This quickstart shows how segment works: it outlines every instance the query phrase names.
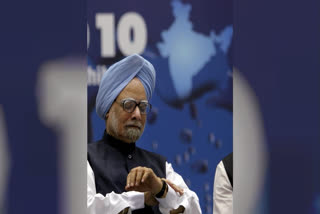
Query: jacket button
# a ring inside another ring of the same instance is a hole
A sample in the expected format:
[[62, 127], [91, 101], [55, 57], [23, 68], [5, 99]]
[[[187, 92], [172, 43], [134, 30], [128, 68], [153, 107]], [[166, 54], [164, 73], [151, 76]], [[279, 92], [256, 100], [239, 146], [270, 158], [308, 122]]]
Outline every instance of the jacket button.
[[128, 159], [132, 160], [130, 159], [132, 159], [132, 155], [130, 153], [128, 156]]

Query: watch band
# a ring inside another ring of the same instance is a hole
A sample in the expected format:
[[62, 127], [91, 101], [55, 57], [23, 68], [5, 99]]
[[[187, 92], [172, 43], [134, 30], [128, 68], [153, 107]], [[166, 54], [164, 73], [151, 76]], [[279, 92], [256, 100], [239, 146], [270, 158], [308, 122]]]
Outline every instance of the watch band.
[[161, 189], [160, 192], [155, 195], [155, 197], [160, 198], [164, 195], [165, 192], [167, 187], [167, 183], [163, 180], [162, 179], [162, 184], [163, 184]]

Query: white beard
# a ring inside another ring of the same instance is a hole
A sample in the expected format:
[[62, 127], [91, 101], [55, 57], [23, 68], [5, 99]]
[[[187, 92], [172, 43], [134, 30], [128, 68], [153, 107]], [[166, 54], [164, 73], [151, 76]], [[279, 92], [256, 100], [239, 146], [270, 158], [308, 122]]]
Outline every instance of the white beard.
[[[142, 127], [141, 123], [139, 123], [140, 129], [139, 128], [129, 127], [125, 127], [123, 133], [119, 133], [118, 127], [119, 123], [118, 119], [115, 117], [113, 113], [111, 113], [109, 117], [110, 122], [110, 126], [109, 128], [112, 133], [114, 133], [115, 137], [117, 136], [121, 136], [133, 142], [136, 142], [141, 136], [143, 132], [143, 128], [145, 127]], [[134, 122], [130, 122], [131, 125]]]
[[127, 128], [125, 131], [125, 137], [126, 137], [132, 141], [135, 142], [139, 139], [142, 134], [140, 129], [136, 128]]

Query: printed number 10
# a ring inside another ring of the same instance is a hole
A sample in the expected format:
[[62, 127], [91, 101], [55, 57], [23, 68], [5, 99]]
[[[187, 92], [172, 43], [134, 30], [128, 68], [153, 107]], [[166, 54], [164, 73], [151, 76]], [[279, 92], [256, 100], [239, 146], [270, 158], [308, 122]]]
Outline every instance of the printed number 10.
[[[141, 54], [144, 50], [147, 42], [147, 28], [145, 22], [143, 18], [140, 14], [133, 12], [128, 12], [121, 16], [116, 29], [115, 28], [115, 21], [114, 14], [110, 13], [100, 13], [96, 14], [96, 28], [100, 30], [101, 34], [101, 57], [114, 57], [116, 54], [115, 41], [116, 41], [120, 50], [124, 55], [129, 55], [135, 53]], [[133, 34], [131, 39], [131, 29]], [[115, 39], [115, 36], [117, 36], [116, 40]], [[114, 31], [117, 30], [117, 32]]]

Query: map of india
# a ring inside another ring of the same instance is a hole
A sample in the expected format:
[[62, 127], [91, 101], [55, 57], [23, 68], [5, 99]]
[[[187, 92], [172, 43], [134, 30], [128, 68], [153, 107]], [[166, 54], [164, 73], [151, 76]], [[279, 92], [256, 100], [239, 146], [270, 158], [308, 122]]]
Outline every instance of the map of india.
[[174, 21], [168, 30], [162, 31], [161, 36], [163, 41], [158, 43], [157, 46], [161, 56], [168, 59], [169, 69], [175, 90], [178, 96], [182, 98], [189, 96], [192, 90], [192, 78], [197, 75], [216, 54], [216, 44], [225, 54], [230, 46], [232, 35], [232, 27], [231, 25], [224, 28], [218, 36], [212, 29], [209, 36], [193, 31], [193, 25], [189, 19], [191, 9], [191, 5], [187, 4], [183, 4], [180, 0], [173, 0], [172, 5], [173, 13], [174, 17]]

